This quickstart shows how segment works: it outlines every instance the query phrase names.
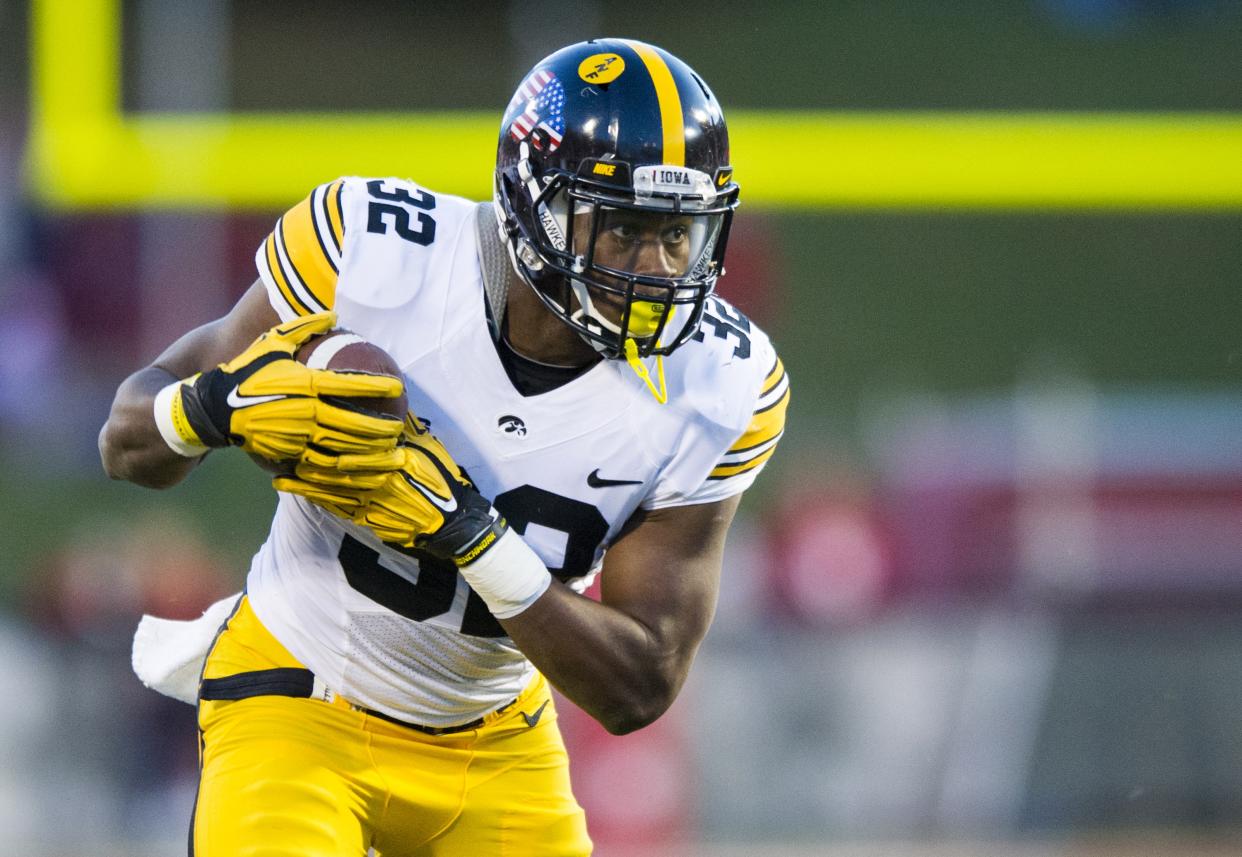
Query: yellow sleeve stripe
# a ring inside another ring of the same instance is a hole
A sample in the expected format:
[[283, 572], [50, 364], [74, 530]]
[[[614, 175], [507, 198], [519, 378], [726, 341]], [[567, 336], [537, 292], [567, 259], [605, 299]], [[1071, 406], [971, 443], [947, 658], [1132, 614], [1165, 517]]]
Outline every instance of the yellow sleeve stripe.
[[779, 357], [776, 357], [774, 365], [764, 380], [761, 390], [761, 395], [768, 394], [784, 378], [785, 372], [783, 364]]
[[342, 179], [323, 187], [322, 200], [321, 204], [323, 216], [328, 227], [327, 232], [333, 244], [338, 260], [343, 246], [345, 228], [341, 194], [344, 183]]
[[[290, 289], [297, 297], [300, 303], [308, 308], [311, 313], [327, 310], [331, 307], [326, 304], [311, 290], [301, 272], [288, 253], [285, 218], [281, 217], [273, 233], [275, 251], [281, 270]], [[335, 278], [332, 282], [334, 291]]]
[[293, 291], [282, 268], [276, 247], [276, 232], [269, 234], [264, 244], [264, 259], [270, 276], [288, 305], [299, 315], [307, 315], [313, 312]]
[[783, 376], [780, 385], [773, 388], [773, 393], [779, 392], [779, 397], [757, 410], [748, 429], [726, 453], [710, 474], [708, 479], [722, 479], [752, 470], [770, 458], [784, 432], [785, 420], [790, 394], [787, 378]]
[[308, 227], [306, 231], [314, 238], [317, 247], [334, 275], [339, 272], [340, 251], [335, 242], [335, 236], [331, 231], [329, 219], [324, 216], [322, 200], [326, 200], [326, 191], [322, 186], [313, 190], [310, 196], [287, 214], [286, 219], [305, 205], [305, 215], [298, 218], [299, 222]]
[[758, 467], [768, 460], [775, 451], [776, 447], [774, 443], [773, 445], [749, 461], [734, 465], [719, 465], [710, 473], [708, 480], [719, 480], [742, 474]]
[[337, 271], [323, 239], [316, 227], [312, 203], [313, 193], [284, 215], [278, 225], [277, 230], [278, 249], [283, 249], [283, 256], [288, 259], [292, 275], [316, 303], [326, 309], [332, 307], [337, 277]]
[[335, 290], [342, 259], [342, 243], [344, 236], [344, 222], [341, 195], [344, 179], [316, 187], [308, 197], [296, 205], [281, 217], [261, 248], [256, 259], [262, 275], [276, 287], [290, 311], [298, 315], [312, 314], [331, 308], [335, 302]]
[[773, 397], [767, 403], [760, 399], [761, 405], [756, 411], [747, 430], [730, 449], [729, 452], [739, 452], [765, 442], [783, 431], [790, 394], [788, 383], [781, 385], [779, 396]]

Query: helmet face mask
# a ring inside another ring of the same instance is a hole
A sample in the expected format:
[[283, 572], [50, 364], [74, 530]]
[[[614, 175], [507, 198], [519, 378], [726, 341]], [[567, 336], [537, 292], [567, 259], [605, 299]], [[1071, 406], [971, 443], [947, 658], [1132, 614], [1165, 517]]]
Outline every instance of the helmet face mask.
[[[518, 89], [502, 124], [495, 183], [496, 203], [514, 266], [548, 308], [604, 356], [626, 357], [626, 339], [639, 356], [669, 354], [697, 331], [705, 301], [723, 270], [723, 257], [738, 190], [728, 163], [727, 133], [718, 106], [702, 81], [679, 60], [642, 44], [609, 39], [570, 46], [539, 63]], [[606, 84], [592, 85], [583, 69], [600, 67], [602, 58], [615, 72]], [[662, 94], [654, 84], [662, 72], [670, 77]], [[676, 92], [670, 100], [667, 85], [676, 82]]]

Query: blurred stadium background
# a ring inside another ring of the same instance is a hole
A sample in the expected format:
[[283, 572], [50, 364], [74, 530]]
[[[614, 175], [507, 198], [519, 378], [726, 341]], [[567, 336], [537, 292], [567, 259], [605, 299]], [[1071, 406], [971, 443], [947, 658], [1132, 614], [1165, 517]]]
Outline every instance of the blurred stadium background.
[[1242, 4], [1228, 0], [959, 0], [955, 2], [520, 2], [245, 2], [241, 0], [0, 0], [0, 681], [0, 852], [28, 855], [181, 854], [196, 772], [192, 710], [143, 690], [128, 672], [128, 637], [141, 611], [189, 617], [239, 584], [274, 502], [264, 477], [242, 456], [221, 455], [177, 490], [157, 494], [104, 479], [94, 444], [116, 384], [179, 332], [220, 313], [255, 278], [250, 255], [277, 215], [315, 184], [341, 174], [396, 174], [479, 199], [487, 194], [498, 117], [521, 73], [556, 45], [603, 33], [647, 38], [680, 54], [709, 80], [730, 116], [743, 203], [723, 291], [774, 334], [796, 389], [784, 447], [746, 501], [733, 533], [720, 612], [685, 693], [668, 717], [637, 735], [614, 739], [563, 704], [576, 781], [602, 855], [891, 855], [1109, 857], [1242, 854], [1242, 62]]

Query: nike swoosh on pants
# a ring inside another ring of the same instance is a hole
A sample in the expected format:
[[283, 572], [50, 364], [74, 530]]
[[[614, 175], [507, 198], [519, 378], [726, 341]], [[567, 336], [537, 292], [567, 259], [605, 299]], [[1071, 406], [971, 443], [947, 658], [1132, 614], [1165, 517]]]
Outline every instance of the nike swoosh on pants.
[[537, 709], [533, 715], [529, 715], [524, 712], [520, 712], [528, 727], [534, 727], [540, 720], [544, 710], [548, 704], [549, 700], [545, 700], [541, 706]]

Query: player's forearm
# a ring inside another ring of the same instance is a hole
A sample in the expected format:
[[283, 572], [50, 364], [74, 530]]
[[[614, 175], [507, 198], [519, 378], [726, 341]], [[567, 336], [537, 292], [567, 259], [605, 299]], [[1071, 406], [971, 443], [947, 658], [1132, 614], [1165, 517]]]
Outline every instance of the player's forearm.
[[148, 367], [129, 377], [119, 387], [108, 418], [99, 435], [99, 449], [104, 470], [111, 478], [129, 481], [146, 487], [165, 488], [180, 482], [201, 459], [184, 457], [174, 452], [163, 439], [154, 420], [154, 398], [160, 390], [177, 379], [168, 372], [157, 367]]
[[556, 582], [537, 601], [520, 614], [500, 622], [525, 656], [565, 695], [614, 734], [625, 734], [650, 724], [665, 712], [681, 689], [697, 647], [697, 641], [672, 641], [623, 612], [580, 595]]

